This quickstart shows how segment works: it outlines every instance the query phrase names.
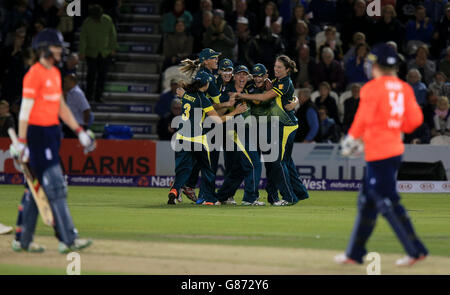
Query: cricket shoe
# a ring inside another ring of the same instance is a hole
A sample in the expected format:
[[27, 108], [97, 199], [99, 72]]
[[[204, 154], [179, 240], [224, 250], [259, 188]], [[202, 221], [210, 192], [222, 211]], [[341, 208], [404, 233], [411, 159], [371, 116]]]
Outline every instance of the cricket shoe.
[[205, 200], [201, 197], [199, 198], [198, 199], [196, 202], [197, 205], [202, 205], [203, 204]]
[[242, 206], [265, 206], [265, 203], [258, 200], [256, 200], [252, 203], [244, 201], [241, 202]]
[[67, 254], [67, 253], [80, 251], [90, 246], [93, 242], [92, 240], [80, 239], [75, 239], [74, 243], [69, 247], [65, 244], [61, 242], [59, 243], [58, 247], [58, 251], [62, 254]]
[[350, 258], [344, 254], [339, 254], [334, 257], [334, 261], [335, 263], [343, 265], [348, 264], [360, 264], [357, 261]]
[[0, 235], [11, 233], [13, 231], [13, 227], [7, 226], [4, 225], [0, 223]]
[[21, 252], [23, 251], [33, 253], [41, 253], [45, 251], [45, 248], [42, 246], [33, 242], [29, 245], [27, 249], [22, 248], [21, 244], [19, 241], [15, 240], [13, 240], [11, 246], [12, 246], [12, 250], [16, 252]]
[[182, 189], [182, 193], [193, 202], [197, 202], [198, 199], [196, 195], [195, 190], [194, 188], [186, 187], [188, 186], [183, 186]]
[[234, 197], [231, 197], [229, 198], [225, 201], [224, 202], [225, 205], [237, 205], [236, 200], [235, 202]]
[[176, 189], [172, 188], [169, 193], [168, 198], [168, 204], [173, 205], [177, 204], [176, 203], [175, 201], [178, 197], [178, 191]]
[[416, 262], [423, 260], [426, 258], [426, 255], [420, 255], [419, 258], [409, 257], [411, 256], [406, 256], [397, 260], [396, 262], [396, 266], [403, 267], [409, 267], [413, 266]]
[[205, 201], [201, 204], [203, 205], [212, 206], [219, 206], [223, 204], [219, 201], [213, 202], [209, 202]]
[[274, 206], [290, 206], [294, 204], [289, 202], [288, 202], [284, 200], [279, 200], [271, 204]]

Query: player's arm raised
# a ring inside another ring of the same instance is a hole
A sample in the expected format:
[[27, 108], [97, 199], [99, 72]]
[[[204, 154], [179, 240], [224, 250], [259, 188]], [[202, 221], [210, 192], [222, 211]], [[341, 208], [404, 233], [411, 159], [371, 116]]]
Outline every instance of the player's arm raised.
[[[279, 95], [275, 90], [271, 89], [261, 94], [250, 94], [240, 93], [236, 94], [236, 98], [239, 99], [251, 100], [262, 101], [266, 101], [274, 98]], [[232, 94], [231, 92], [230, 95]]]
[[236, 107], [231, 113], [221, 116], [214, 110], [212, 110], [206, 113], [207, 115], [211, 117], [214, 122], [219, 124], [231, 119], [236, 115], [244, 113], [247, 109], [247, 106], [244, 104], [240, 104], [236, 106]]

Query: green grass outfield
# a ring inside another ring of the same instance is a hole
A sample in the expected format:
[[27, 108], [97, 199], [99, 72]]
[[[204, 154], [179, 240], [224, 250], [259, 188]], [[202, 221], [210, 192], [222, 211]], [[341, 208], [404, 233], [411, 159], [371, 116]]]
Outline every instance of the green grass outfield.
[[[71, 186], [69, 190], [69, 205], [76, 226], [81, 236], [95, 239], [193, 243], [227, 245], [279, 247], [341, 250], [345, 249], [354, 222], [357, 192], [311, 192], [311, 198], [290, 207], [197, 206], [185, 198], [184, 203], [174, 206], [166, 205], [168, 189], [133, 188], [85, 187]], [[403, 194], [403, 203], [408, 209], [417, 231], [433, 255], [450, 256], [450, 194]], [[9, 225], [15, 224], [18, 206], [24, 187], [3, 185], [0, 188], [0, 222]], [[384, 219], [379, 217], [377, 226], [368, 246], [369, 250], [390, 253], [403, 253], [402, 248]], [[40, 220], [35, 234], [43, 236], [53, 236], [52, 229], [45, 227]], [[243, 191], [239, 191], [236, 200], [240, 203]], [[264, 191], [262, 200], [266, 200]]]

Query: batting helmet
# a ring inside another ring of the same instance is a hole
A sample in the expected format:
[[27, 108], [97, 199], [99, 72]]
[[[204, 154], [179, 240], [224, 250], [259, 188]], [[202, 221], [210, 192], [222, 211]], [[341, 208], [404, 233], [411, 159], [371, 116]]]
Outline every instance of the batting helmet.
[[52, 54], [49, 49], [50, 46], [54, 46], [65, 47], [67, 43], [64, 43], [64, 39], [62, 34], [58, 31], [54, 29], [44, 29], [33, 39], [32, 44], [32, 48], [36, 51], [40, 51], [40, 50], [44, 51], [45, 57], [48, 58], [52, 56]]

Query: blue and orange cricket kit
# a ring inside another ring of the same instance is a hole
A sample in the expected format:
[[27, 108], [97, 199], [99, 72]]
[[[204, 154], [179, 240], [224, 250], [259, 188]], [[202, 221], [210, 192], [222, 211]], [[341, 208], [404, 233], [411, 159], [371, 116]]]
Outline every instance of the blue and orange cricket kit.
[[381, 213], [387, 220], [393, 229], [408, 255], [417, 258], [421, 255], [427, 255], [428, 251], [415, 233], [413, 226], [405, 209], [400, 203], [400, 197], [397, 192], [396, 187], [396, 178], [398, 170], [401, 164], [401, 155], [383, 160], [367, 162], [366, 174], [364, 177], [363, 187], [358, 197], [358, 213], [355, 224], [346, 253], [347, 256], [361, 263], [363, 258], [367, 253], [365, 246], [375, 226], [378, 213]]
[[[55, 219], [55, 230], [61, 241], [68, 245], [72, 245], [77, 236], [67, 204], [67, 190], [60, 164], [59, 155], [61, 132], [59, 125], [59, 115], [60, 101], [62, 96], [61, 77], [59, 71], [56, 67], [46, 68], [41, 63], [35, 63], [24, 77], [23, 88], [23, 97], [27, 99], [33, 99], [34, 103], [29, 117], [27, 133], [27, 141], [30, 154], [29, 162], [32, 173], [37, 177], [47, 196]], [[22, 248], [27, 248], [32, 241], [37, 220], [38, 210], [32, 197], [28, 194], [23, 197], [23, 213], [20, 240]]]
[[[361, 263], [366, 251], [365, 246], [375, 226], [377, 214], [381, 213], [390, 224], [408, 255], [415, 258], [429, 253], [416, 234], [410, 219], [405, 209], [400, 203], [400, 197], [397, 192], [396, 183], [397, 172], [401, 163], [401, 156], [404, 150], [401, 133], [410, 133], [423, 123], [423, 114], [417, 102], [411, 86], [395, 76], [381, 76], [365, 84], [362, 88], [360, 94], [360, 103], [349, 133], [354, 139], [362, 138], [365, 146], [365, 159], [367, 163], [366, 175], [364, 177], [363, 187], [358, 198], [358, 213], [348, 247], [346, 252], [347, 256]], [[395, 65], [397, 53], [387, 45], [383, 44], [374, 47], [374, 51], [368, 56], [387, 67]]]

